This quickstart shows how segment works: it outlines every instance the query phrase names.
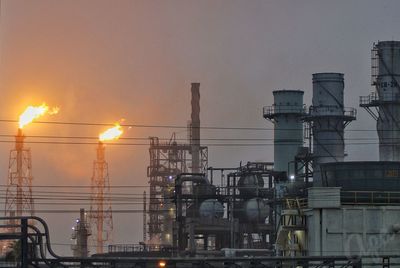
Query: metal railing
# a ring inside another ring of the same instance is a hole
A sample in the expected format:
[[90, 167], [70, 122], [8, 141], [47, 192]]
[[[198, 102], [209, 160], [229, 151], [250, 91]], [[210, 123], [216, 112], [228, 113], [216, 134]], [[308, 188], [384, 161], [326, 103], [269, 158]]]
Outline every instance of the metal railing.
[[305, 106], [301, 106], [297, 105], [298, 106], [292, 105], [274, 105], [272, 106], [267, 106], [263, 107], [263, 116], [267, 118], [270, 118], [276, 115], [281, 114], [297, 114], [302, 115], [306, 113], [306, 109]]
[[354, 204], [377, 205], [381, 205], [400, 204], [400, 192], [390, 192], [384, 191], [386, 192], [372, 191], [341, 191], [341, 204]]
[[284, 204], [284, 209], [302, 209], [307, 208], [308, 204], [308, 199], [306, 198], [286, 198]]
[[141, 243], [143, 244], [117, 244], [109, 245], [108, 248], [108, 252], [111, 253], [124, 253], [143, 252], [172, 252], [172, 246], [170, 245], [150, 244], [147, 244]]
[[366, 96], [360, 96], [360, 100], [359, 104], [362, 105], [369, 105], [373, 103], [378, 101], [379, 99], [378, 94], [376, 92], [372, 92], [370, 95]]
[[308, 116], [312, 117], [327, 116], [331, 116], [348, 117], [355, 118], [357, 114], [357, 110], [354, 108], [348, 107], [328, 106], [310, 106]]
[[378, 94], [377, 92], [372, 92], [370, 95], [366, 96], [360, 96], [360, 106], [367, 106], [372, 105], [370, 106], [376, 105], [382, 102], [400, 102], [400, 94], [398, 93], [389, 93], [391, 92], [386, 93], [382, 93]]

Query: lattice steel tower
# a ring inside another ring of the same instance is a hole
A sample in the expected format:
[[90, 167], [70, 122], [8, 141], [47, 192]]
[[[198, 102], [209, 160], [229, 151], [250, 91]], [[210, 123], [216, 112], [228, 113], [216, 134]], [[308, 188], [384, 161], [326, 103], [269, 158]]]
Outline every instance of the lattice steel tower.
[[172, 246], [172, 235], [175, 216], [175, 206], [171, 199], [174, 189], [176, 175], [188, 172], [203, 173], [207, 173], [208, 157], [208, 148], [200, 143], [200, 83], [191, 83], [191, 90], [192, 95], [191, 104], [192, 108], [191, 115], [191, 121], [189, 127], [189, 144], [181, 144], [177, 142], [175, 132], [168, 142], [160, 142], [158, 137], [150, 137], [150, 146], [149, 150], [150, 158], [150, 164], [147, 170], [147, 174], [149, 178], [150, 189], [149, 200], [149, 208], [148, 212], [149, 218], [148, 225], [145, 218], [144, 223], [144, 232], [146, 232], [148, 227], [148, 241], [144, 241], [149, 245], [162, 246]]
[[97, 149], [97, 158], [93, 164], [93, 175], [91, 181], [91, 203], [89, 217], [92, 230], [92, 239], [95, 243], [97, 253], [103, 253], [103, 248], [106, 241], [110, 242], [112, 238], [113, 223], [110, 193], [110, 187], [108, 169], [108, 164], [105, 160], [105, 146], [100, 140]]
[[24, 148], [24, 136], [20, 127], [15, 139], [15, 148], [10, 151], [7, 188], [6, 193], [5, 212], [5, 216], [13, 216], [34, 215], [34, 201], [32, 197], [32, 161], [30, 148]]

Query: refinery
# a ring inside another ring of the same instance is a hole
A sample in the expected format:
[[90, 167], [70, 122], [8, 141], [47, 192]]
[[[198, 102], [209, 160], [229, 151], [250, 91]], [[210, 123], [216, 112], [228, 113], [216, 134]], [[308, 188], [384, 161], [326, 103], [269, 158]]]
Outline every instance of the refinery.
[[233, 163], [231, 167], [212, 167], [208, 161], [208, 148], [202, 144], [200, 133], [200, 83], [191, 83], [191, 114], [189, 122], [187, 144], [179, 141], [174, 133], [167, 142], [155, 136], [149, 138], [148, 188], [143, 194], [143, 240], [134, 245], [112, 244], [113, 221], [110, 182], [106, 152], [107, 142], [122, 137], [124, 124], [119, 122], [99, 134], [91, 184], [90, 207], [80, 209], [72, 234], [72, 257], [59, 256], [52, 250], [49, 233], [49, 225], [35, 213], [35, 201], [32, 195], [32, 158], [30, 149], [25, 146], [23, 127], [45, 115], [56, 116], [60, 109], [45, 105], [28, 107], [20, 117], [14, 148], [10, 150], [9, 170], [1, 238], [3, 255], [9, 256], [18, 240], [20, 251], [16, 260], [23, 267], [261, 267], [349, 267], [376, 266], [389, 267], [398, 265], [400, 245], [400, 193], [395, 190], [399, 187], [400, 153], [398, 119], [400, 115], [399, 87], [400, 67], [400, 41], [378, 41], [372, 47], [372, 85], [376, 90], [366, 96], [361, 96], [359, 105], [375, 119], [379, 141], [379, 161], [345, 161], [345, 144], [344, 139], [346, 128], [357, 117], [356, 108], [345, 107], [345, 81], [343, 73], [312, 73], [312, 104], [305, 104], [303, 100], [304, 90], [282, 89], [273, 91], [273, 102], [262, 108], [262, 117], [274, 126], [274, 162], [261, 162]]
[[[396, 38], [372, 41], [354, 38], [352, 48], [344, 35], [332, 31], [324, 42], [323, 27], [308, 35], [305, 47], [297, 34], [304, 35], [317, 24], [354, 27], [349, 21], [331, 17], [339, 12], [330, 4], [305, 5], [318, 19], [312, 23], [305, 22], [307, 11], [293, 2], [295, 13], [284, 3], [259, 3], [249, 8], [233, 1], [228, 6], [191, 2], [199, 11], [177, 0], [177, 14], [165, 3], [159, 3], [164, 9], [139, 1], [113, 2], [100, 0], [94, 5], [65, 3], [60, 13], [50, 13], [61, 8], [49, 2], [41, 6], [48, 8], [48, 14], [34, 23], [42, 11], [32, 3], [24, 2], [32, 9], [18, 18], [11, 11], [22, 3], [0, 0], [1, 33], [0, 88], [7, 88], [14, 76], [12, 66], [3, 63], [11, 60], [14, 47], [1, 46], [16, 31], [31, 27], [36, 34], [22, 41], [47, 56], [35, 58], [35, 53], [23, 52], [17, 69], [32, 69], [31, 63], [45, 74], [36, 80], [37, 73], [24, 78], [0, 98], [2, 107], [0, 142], [0, 165], [3, 178], [0, 188], [2, 195], [0, 214], [0, 267], [39, 268], [45, 267], [108, 268], [323, 268], [400, 267], [400, 41]], [[261, 33], [265, 28], [252, 29], [261, 21], [247, 22], [248, 17], [264, 18], [262, 27], [270, 27], [266, 12], [276, 4], [286, 12], [269, 13], [271, 20], [279, 21], [279, 31], [262, 33], [272, 38], [265, 41]], [[146, 25], [131, 32], [141, 17], [131, 11], [145, 9]], [[342, 55], [332, 48], [345, 39], [350, 45]], [[283, 21], [289, 14], [297, 19], [290, 22], [290, 32]], [[261, 91], [253, 90], [247, 81], [256, 79]], [[350, 0], [339, 13], [352, 12]], [[153, 80], [158, 89], [152, 89], [144, 80]], [[262, 53], [251, 54], [261, 43]], [[186, 20], [178, 20], [181, 13], [187, 14]], [[198, 77], [199, 66], [206, 69]], [[207, 48], [201, 53], [196, 50], [203, 46]], [[147, 14], [159, 14], [157, 20]], [[45, 72], [41, 69], [51, 59]], [[354, 77], [355, 70], [364, 76]], [[69, 84], [59, 89], [54, 85]], [[49, 21], [59, 25], [53, 29]], [[47, 26], [50, 36], [43, 33]]]

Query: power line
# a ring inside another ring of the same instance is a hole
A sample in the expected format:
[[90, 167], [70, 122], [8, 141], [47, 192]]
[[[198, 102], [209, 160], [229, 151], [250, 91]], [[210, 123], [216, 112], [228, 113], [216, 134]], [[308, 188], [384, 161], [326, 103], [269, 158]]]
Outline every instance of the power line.
[[[50, 213], [62, 213], [60, 214], [67, 213], [72, 213], [76, 214], [79, 213], [79, 210], [67, 210], [63, 209], [59, 210], [55, 209], [54, 210], [50, 209], [45, 209], [43, 210], [35, 210], [35, 214], [41, 213], [45, 214], [46, 213], [52, 214]], [[113, 213], [119, 213], [123, 214], [128, 213], [143, 213], [143, 210], [141, 209], [126, 209], [124, 210], [112, 210]], [[146, 210], [149, 212], [169, 212], [169, 210]], [[23, 213], [30, 213], [29, 211], [25, 211], [24, 209]], [[102, 211], [105, 212], [107, 212], [107, 210]]]
[[[73, 122], [51, 121], [35, 121], [31, 123], [42, 124], [67, 125], [84, 126], [114, 126], [116, 123], [102, 123], [98, 122], [94, 123], [88, 122]], [[271, 131], [275, 128], [251, 127], [231, 127], [209, 126], [201, 126], [197, 128], [203, 129], [214, 130], [250, 130]], [[123, 127], [142, 128], [160, 128], [181, 129], [188, 129], [188, 126], [169, 125], [141, 124], [119, 124]], [[17, 123], [19, 120], [9, 119], [0, 119], [0, 122], [11, 123]], [[378, 130], [364, 129], [349, 129], [345, 131], [372, 131], [376, 132]], [[291, 130], [298, 131], [298, 129], [285, 129], [286, 132]], [[392, 131], [391, 129], [387, 131]], [[194, 128], [196, 127], [191, 127]]]
[[[210, 144], [202, 144], [202, 146], [211, 147], [251, 147], [258, 146], [256, 147], [269, 146], [274, 146], [274, 143], [214, 143]], [[24, 141], [24, 143], [29, 144], [39, 144], [62, 145], [96, 145], [99, 143], [93, 142], [65, 142], [43, 141]], [[146, 143], [102, 143], [106, 145], [119, 146], [150, 146]], [[351, 142], [344, 145], [375, 145], [380, 144], [379, 142]], [[15, 143], [15, 141], [0, 140], [0, 143]], [[327, 143], [324, 145], [339, 145], [343, 143]], [[281, 144], [278, 146], [294, 146], [291, 144]], [[393, 145], [399, 145], [396, 143], [391, 144], [387, 143], [386, 146]]]
[[[47, 188], [90, 188], [93, 186], [87, 185], [33, 185], [30, 187]], [[149, 187], [149, 185], [111, 185], [110, 188], [140, 188]], [[0, 187], [8, 187], [8, 185], [0, 185]]]
[[[33, 196], [34, 195], [40, 194], [38, 195], [46, 195], [50, 194], [65, 195], [89, 195], [92, 193], [88, 192], [75, 192], [57, 191], [39, 191], [36, 190], [32, 191]], [[122, 196], [130, 197], [133, 195], [143, 196], [143, 193], [112, 193], [108, 194], [104, 193], [104, 194], [106, 197], [111, 195], [114, 196]], [[2, 189], [0, 189], [0, 192], [9, 192], [14, 193], [14, 191], [9, 191]], [[141, 197], [136, 197], [139, 198]]]
[[[40, 135], [26, 135], [25, 138], [54, 139], [76, 139], [87, 140], [85, 139], [92, 140], [98, 140], [98, 137], [92, 136], [62, 136]], [[201, 138], [200, 141], [205, 141], [203, 140], [210, 141], [274, 141], [274, 138]], [[120, 137], [119, 140], [144, 140], [148, 141], [150, 137]], [[343, 138], [346, 140], [378, 140], [378, 137], [367, 138], [369, 137], [361, 137], [359, 138]], [[16, 135], [4, 134], [0, 134], [0, 137], [7, 137], [14, 138]], [[166, 141], [170, 141], [172, 138], [162, 138], [158, 137], [159, 140]], [[187, 139], [180, 138], [176, 138], [175, 141], [187, 141]], [[319, 139], [322, 140], [343, 140], [343, 139], [331, 139], [325, 138], [327, 139]], [[390, 140], [400, 140], [399, 138], [394, 138]]]
[[[42, 124], [67, 125], [84, 126], [114, 126], [116, 123], [101, 123], [79, 122], [72, 122], [52, 121], [35, 121], [31, 123]], [[159, 128], [182, 129], [187, 129], [187, 126], [167, 125], [158, 125], [136, 124], [119, 124], [123, 127], [146, 128]], [[232, 130], [271, 130], [271, 129], [256, 127], [226, 127], [206, 126], [201, 126], [200, 129], [209, 129]], [[19, 120], [7, 119], [0, 119], [0, 122], [13, 123], [17, 123]]]

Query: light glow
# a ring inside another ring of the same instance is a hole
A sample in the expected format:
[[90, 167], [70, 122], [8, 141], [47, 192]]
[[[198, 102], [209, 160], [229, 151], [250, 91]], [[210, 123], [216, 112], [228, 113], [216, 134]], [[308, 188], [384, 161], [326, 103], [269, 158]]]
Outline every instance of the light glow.
[[42, 105], [38, 106], [28, 106], [25, 110], [19, 117], [19, 128], [21, 129], [28, 124], [32, 122], [36, 119], [46, 114], [47, 113], [51, 115], [57, 114], [59, 111], [59, 107], [54, 107], [50, 109], [46, 104], [47, 103], [42, 103]]
[[115, 140], [119, 138], [122, 134], [123, 132], [122, 128], [119, 123], [117, 123], [114, 125], [116, 126], [105, 131], [99, 135], [99, 140], [102, 141], [111, 140]]

